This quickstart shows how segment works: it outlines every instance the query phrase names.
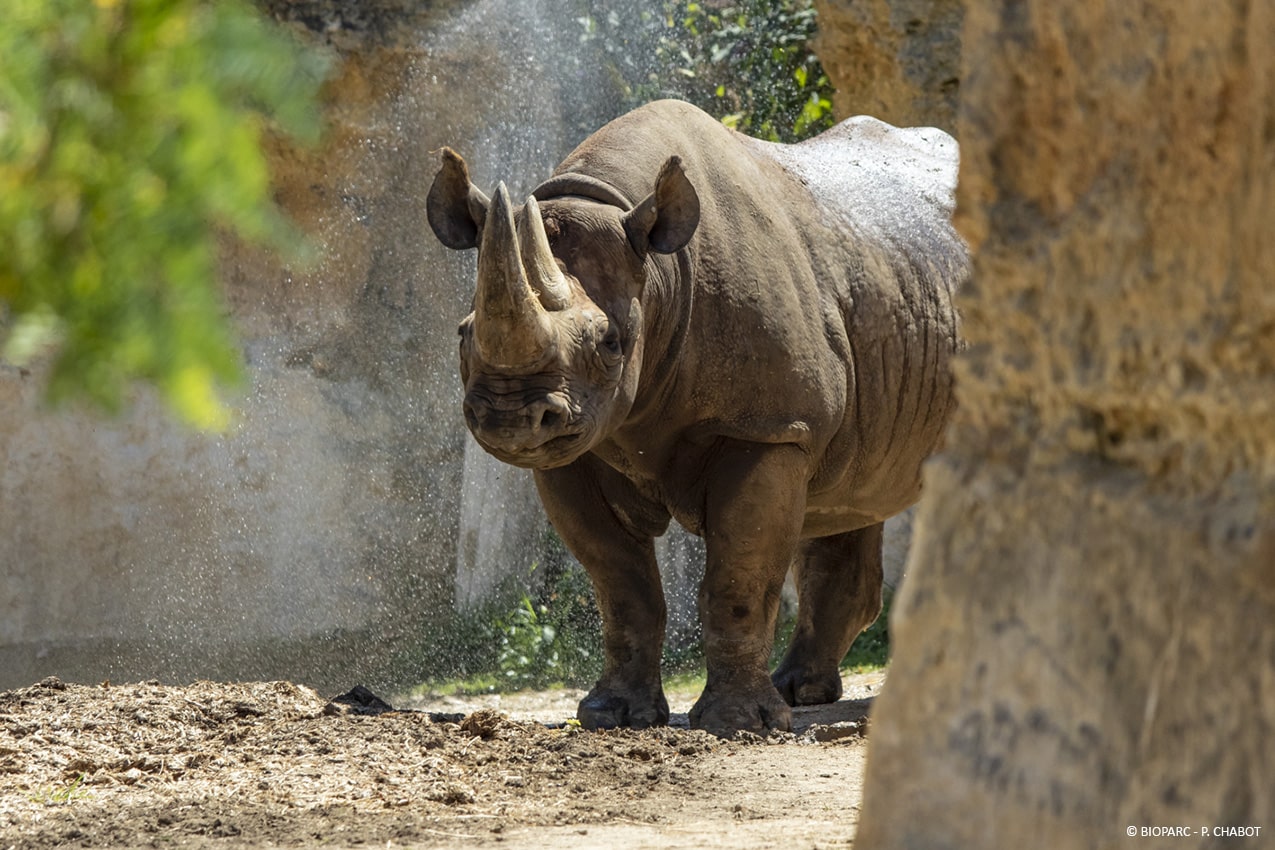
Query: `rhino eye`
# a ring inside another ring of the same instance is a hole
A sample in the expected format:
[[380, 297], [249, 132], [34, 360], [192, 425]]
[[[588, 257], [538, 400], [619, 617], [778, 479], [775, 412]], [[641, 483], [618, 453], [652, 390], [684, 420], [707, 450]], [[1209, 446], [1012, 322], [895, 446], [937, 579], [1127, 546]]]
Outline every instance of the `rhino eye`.
[[601, 342], [602, 346], [610, 353], [618, 356], [621, 352], [621, 346], [618, 332], [614, 329], [609, 329], [604, 335]]

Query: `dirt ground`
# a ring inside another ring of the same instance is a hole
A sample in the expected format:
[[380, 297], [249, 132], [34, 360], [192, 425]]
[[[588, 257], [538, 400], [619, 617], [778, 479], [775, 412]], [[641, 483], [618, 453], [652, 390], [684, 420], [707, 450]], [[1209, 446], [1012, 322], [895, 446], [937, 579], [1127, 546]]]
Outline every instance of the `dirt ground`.
[[686, 727], [686, 713], [696, 694], [669, 693], [674, 716], [669, 729], [588, 733], [570, 723], [579, 690], [443, 699], [403, 699], [395, 709], [358, 688], [333, 701], [289, 682], [72, 685], [51, 678], [31, 687], [0, 693], [0, 850], [53, 847], [373, 847], [610, 848], [842, 848], [852, 846], [861, 795], [867, 711], [884, 675], [847, 676], [846, 698], [834, 705], [795, 711], [795, 734], [723, 741]]

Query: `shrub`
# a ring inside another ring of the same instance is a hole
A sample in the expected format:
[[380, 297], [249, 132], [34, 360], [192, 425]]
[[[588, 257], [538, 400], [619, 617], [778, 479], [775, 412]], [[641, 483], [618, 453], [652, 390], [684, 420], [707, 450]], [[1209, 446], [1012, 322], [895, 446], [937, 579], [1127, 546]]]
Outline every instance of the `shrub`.
[[500, 639], [500, 651], [497, 661], [501, 689], [541, 688], [556, 684], [581, 687], [591, 686], [601, 673], [603, 657], [600, 619], [587, 575], [576, 565], [562, 570], [541, 601], [534, 601], [525, 594], [517, 607], [496, 623]]
[[665, 0], [655, 9], [615, 10], [598, 0], [586, 0], [581, 20], [584, 40], [596, 47], [611, 70], [624, 110], [661, 97], [684, 98], [718, 117], [726, 124], [761, 139], [790, 142], [806, 138], [832, 125], [831, 86], [809, 44], [815, 33], [815, 12], [811, 0], [740, 0], [718, 3]]

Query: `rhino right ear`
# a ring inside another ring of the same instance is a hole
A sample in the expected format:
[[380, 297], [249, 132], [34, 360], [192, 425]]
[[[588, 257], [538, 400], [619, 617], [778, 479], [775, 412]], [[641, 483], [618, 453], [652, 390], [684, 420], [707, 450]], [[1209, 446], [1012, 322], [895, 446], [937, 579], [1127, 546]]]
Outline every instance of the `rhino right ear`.
[[666, 254], [674, 253], [686, 245], [699, 225], [700, 209], [698, 195], [683, 170], [680, 157], [672, 156], [664, 164], [657, 179], [655, 191], [624, 216], [623, 223], [629, 242], [639, 257], [645, 257], [648, 251]]
[[468, 168], [462, 157], [450, 148], [445, 147], [441, 150], [442, 164], [427, 195], [427, 217], [433, 232], [446, 247], [459, 250], [476, 247], [484, 224], [489, 203], [488, 198], [470, 182]]

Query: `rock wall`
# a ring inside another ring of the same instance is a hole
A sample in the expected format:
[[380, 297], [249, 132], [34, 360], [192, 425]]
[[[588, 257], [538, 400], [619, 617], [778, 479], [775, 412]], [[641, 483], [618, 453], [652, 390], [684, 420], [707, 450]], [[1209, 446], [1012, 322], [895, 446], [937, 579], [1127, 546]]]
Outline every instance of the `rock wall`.
[[815, 45], [820, 60], [837, 90], [832, 103], [838, 117], [867, 114], [898, 126], [935, 126], [955, 134], [960, 80], [960, 31], [962, 15], [962, 0], [815, 0], [819, 32]]
[[[1169, 846], [1142, 828], [1184, 827], [1173, 847], [1266, 847], [1275, 828], [1275, 356], [1275, 238], [1275, 6], [1269, 3], [1203, 4], [1134, 0], [1113, 6], [1054, 3], [1050, 0], [993, 0], [968, 5], [964, 24], [959, 131], [963, 149], [957, 223], [975, 250], [975, 279], [960, 301], [969, 348], [959, 367], [959, 407], [944, 453], [929, 465], [909, 572], [893, 611], [894, 662], [874, 712], [862, 819], [856, 845], [901, 848], [983, 848], [1056, 847]], [[1224, 839], [1217, 829], [1251, 828]]]

